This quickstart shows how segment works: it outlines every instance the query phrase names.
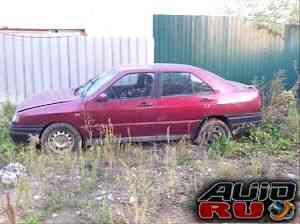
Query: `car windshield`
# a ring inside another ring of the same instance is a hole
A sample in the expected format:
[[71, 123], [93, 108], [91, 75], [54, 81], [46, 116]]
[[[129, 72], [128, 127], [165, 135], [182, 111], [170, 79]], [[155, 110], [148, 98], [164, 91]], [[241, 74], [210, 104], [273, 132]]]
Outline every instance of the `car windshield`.
[[102, 74], [96, 77], [91, 79], [84, 84], [75, 89], [74, 93], [75, 95], [79, 94], [82, 97], [90, 96], [96, 92], [99, 88], [113, 78], [114, 74], [115, 74], [115, 70], [110, 70], [112, 71], [102, 73]]

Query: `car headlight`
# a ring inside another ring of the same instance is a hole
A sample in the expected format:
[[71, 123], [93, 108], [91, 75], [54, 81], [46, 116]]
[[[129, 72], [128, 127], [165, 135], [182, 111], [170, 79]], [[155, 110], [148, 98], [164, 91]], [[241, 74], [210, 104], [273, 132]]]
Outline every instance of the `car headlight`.
[[19, 122], [19, 119], [20, 117], [18, 113], [15, 113], [12, 119], [12, 122], [15, 123]]

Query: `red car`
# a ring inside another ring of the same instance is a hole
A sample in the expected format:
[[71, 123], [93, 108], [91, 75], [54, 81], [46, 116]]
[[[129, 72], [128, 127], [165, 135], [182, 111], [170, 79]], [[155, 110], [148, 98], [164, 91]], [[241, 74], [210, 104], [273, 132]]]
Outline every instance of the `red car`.
[[185, 136], [192, 139], [195, 143], [208, 144], [221, 136], [229, 137], [236, 126], [251, 122], [259, 122], [262, 116], [261, 109], [261, 100], [258, 89], [252, 86], [226, 80], [210, 72], [193, 66], [176, 64], [155, 64], [140, 66], [122, 66], [97, 76], [78, 88], [58, 91], [53, 91], [28, 99], [19, 106], [12, 121], [11, 130], [12, 139], [17, 143], [25, 143], [31, 135], [37, 135], [40, 139], [42, 146], [52, 150], [61, 150], [67, 148], [77, 149], [83, 143], [87, 143], [104, 135], [104, 129], [108, 126], [112, 128], [114, 136], [118, 137], [122, 141], [154, 141], [179, 139]]

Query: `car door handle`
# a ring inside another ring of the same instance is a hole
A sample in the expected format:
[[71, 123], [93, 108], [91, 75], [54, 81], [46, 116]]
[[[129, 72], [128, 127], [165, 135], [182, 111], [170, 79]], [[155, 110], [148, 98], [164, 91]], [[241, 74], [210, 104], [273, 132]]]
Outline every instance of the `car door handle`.
[[202, 98], [201, 97], [200, 102], [212, 102], [213, 100], [214, 99], [206, 98]]
[[138, 107], [152, 107], [153, 105], [151, 103], [143, 102], [139, 104]]

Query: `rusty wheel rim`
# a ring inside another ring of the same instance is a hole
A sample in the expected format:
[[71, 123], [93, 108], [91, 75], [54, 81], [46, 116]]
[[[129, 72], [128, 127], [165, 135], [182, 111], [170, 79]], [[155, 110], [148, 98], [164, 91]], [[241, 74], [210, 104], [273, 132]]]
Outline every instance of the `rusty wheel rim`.
[[208, 146], [216, 142], [221, 138], [224, 137], [228, 137], [228, 136], [227, 132], [225, 128], [219, 125], [214, 125], [216, 126], [211, 126], [206, 129], [202, 134], [201, 136], [200, 145], [206, 147], [210, 147]]
[[50, 135], [48, 139], [48, 145], [51, 151], [55, 152], [59, 152], [63, 151], [67, 149], [72, 149], [75, 143], [75, 139], [73, 134], [70, 132], [66, 130], [54, 130]]

